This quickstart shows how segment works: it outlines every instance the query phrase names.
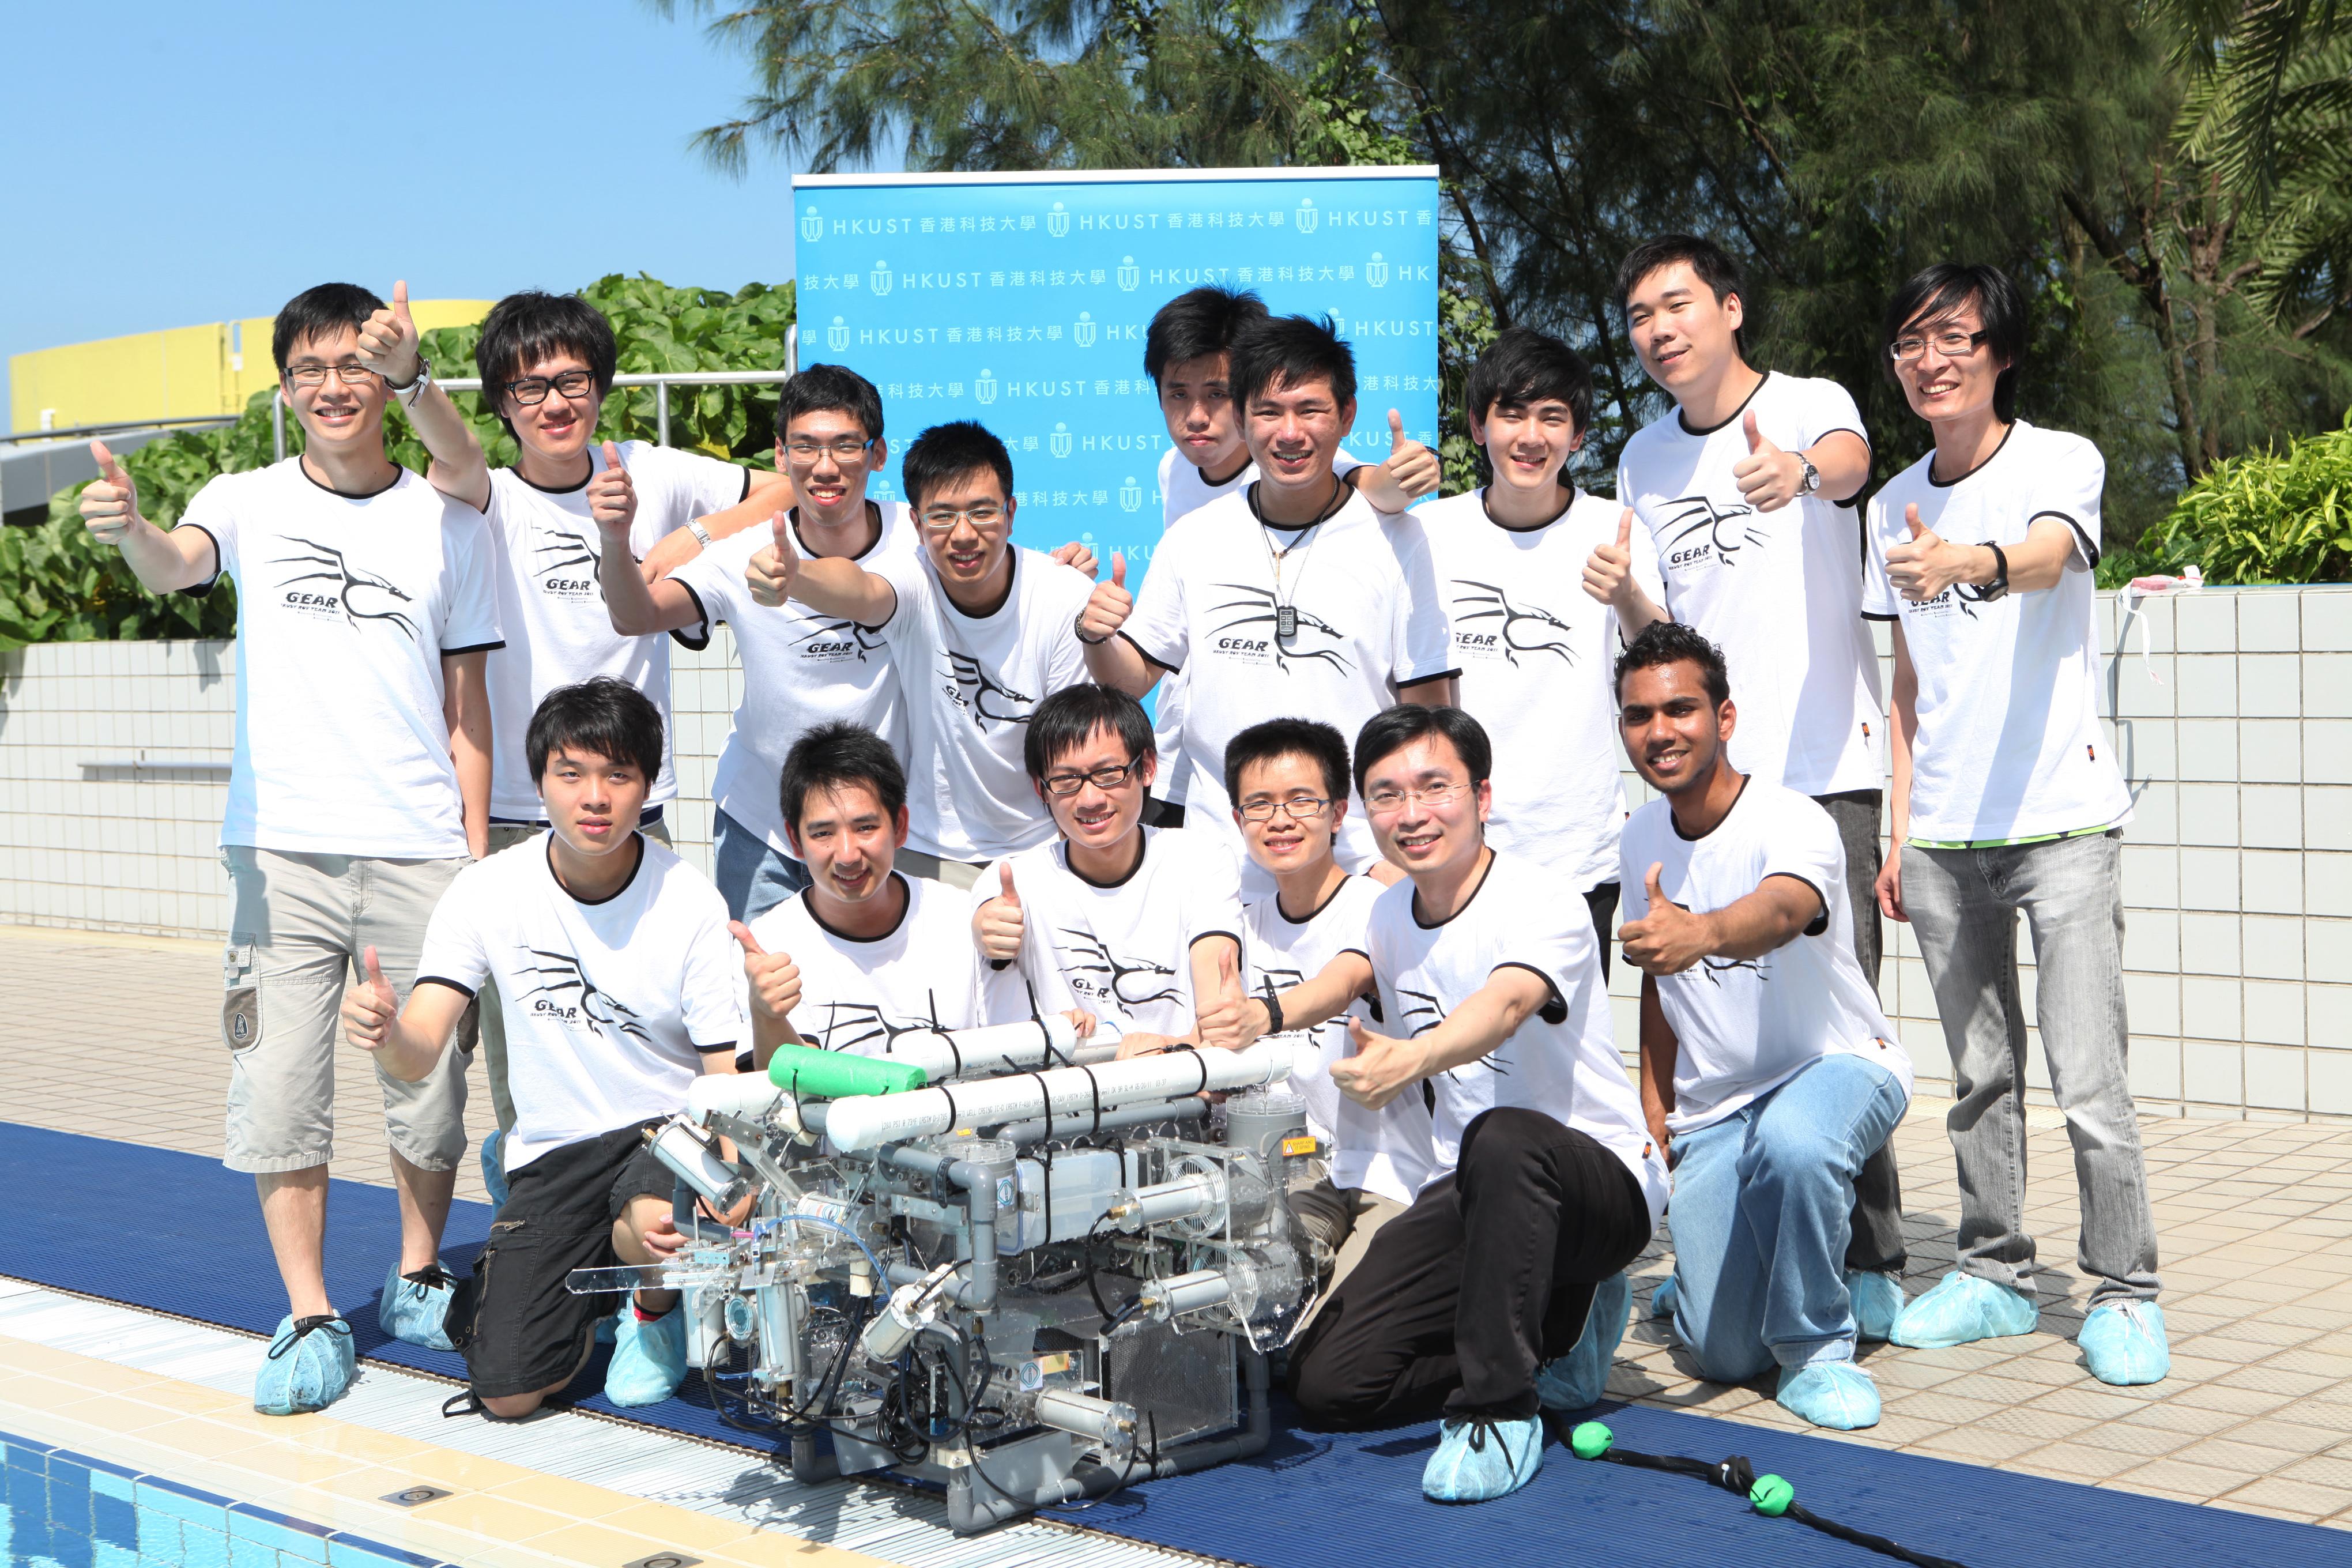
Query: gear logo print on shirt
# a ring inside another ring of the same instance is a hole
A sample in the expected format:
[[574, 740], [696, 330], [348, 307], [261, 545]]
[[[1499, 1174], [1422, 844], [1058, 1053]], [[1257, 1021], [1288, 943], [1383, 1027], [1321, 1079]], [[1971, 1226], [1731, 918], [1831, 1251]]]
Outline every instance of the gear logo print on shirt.
[[[1454, 604], [1455, 644], [1465, 657], [1489, 658], [1500, 657], [1516, 667], [1520, 663], [1519, 654], [1552, 654], [1573, 667], [1578, 655], [1568, 639], [1575, 628], [1542, 607], [1513, 601], [1507, 590], [1499, 585], [1455, 578]], [[1497, 622], [1493, 627], [1473, 627], [1469, 622]]]
[[1038, 699], [1006, 687], [983, 668], [976, 658], [943, 649], [949, 680], [942, 689], [948, 699], [971, 714], [977, 728], [984, 734], [993, 726], [1001, 727], [1029, 722], [1029, 711]]
[[1929, 619], [1942, 618], [1957, 611], [1968, 619], [1979, 619], [1976, 606], [1984, 602], [1984, 590], [1977, 584], [1955, 583], [1934, 597], [1907, 606], [1916, 617]]
[[1126, 1009], [1180, 997], [1173, 969], [1153, 962], [1116, 958], [1093, 933], [1080, 929], [1064, 928], [1057, 942], [1063, 972], [1074, 993], [1083, 997], [1111, 1002]]
[[533, 572], [542, 592], [549, 596], [573, 602], [602, 599], [601, 587], [597, 574], [601, 565], [601, 552], [596, 542], [582, 532], [558, 529], [541, 530], [542, 542], [533, 545]]
[[824, 1021], [806, 1025], [796, 1017], [794, 1024], [809, 1043], [821, 1049], [864, 1052], [877, 1041], [882, 1042], [881, 1055], [889, 1055], [897, 1038], [909, 1033], [944, 1032], [938, 1016], [936, 992], [929, 992], [931, 1016], [896, 1021], [875, 1004], [843, 1002], [823, 1004], [807, 1009], [807, 1017]]
[[[312, 567], [280, 581], [286, 607], [320, 620], [340, 617], [356, 629], [365, 621], [393, 625], [415, 642], [419, 634], [416, 622], [396, 606], [414, 603], [413, 597], [387, 579], [350, 563], [341, 548], [289, 535], [286, 542], [304, 547], [306, 553], [277, 558], [272, 563]], [[308, 583], [332, 584], [332, 592], [311, 591], [297, 586]]]
[[[1250, 584], [1226, 583], [1213, 585], [1242, 596], [1213, 606], [1209, 613], [1229, 617], [1210, 628], [1211, 647], [1218, 655], [1241, 662], [1268, 665], [1287, 672], [1293, 660], [1309, 660], [1328, 663], [1343, 674], [1352, 671], [1352, 663], [1335, 648], [1299, 647], [1301, 641], [1311, 635], [1345, 644], [1346, 635], [1328, 623], [1295, 605], [1282, 606], [1271, 590]], [[1278, 617], [1286, 606], [1295, 616], [1297, 630], [1287, 640], [1277, 636]]]
[[1664, 503], [1664, 521], [1659, 530], [1662, 565], [1670, 570], [1692, 570], [1709, 562], [1727, 567], [1735, 565], [1741, 548], [1767, 543], [1771, 536], [1752, 521], [1759, 515], [1744, 500], [1719, 507], [1709, 496], [1685, 496]]
[[573, 955], [524, 945], [522, 952], [534, 961], [524, 965], [524, 973], [543, 977], [518, 998], [528, 1005], [533, 1016], [552, 1020], [569, 1028], [591, 1031], [602, 1027], [623, 1038], [651, 1046], [652, 1040], [635, 1011], [595, 986]]
[[796, 651], [801, 659], [819, 663], [866, 662], [868, 654], [884, 652], [889, 645], [880, 631], [849, 619], [827, 619], [813, 616], [804, 616], [805, 632]]
[[[1402, 1020], [1407, 1027], [1407, 1037], [1418, 1037], [1430, 1032], [1442, 1023], [1448, 1011], [1434, 994], [1400, 987], [1396, 994], [1403, 1005]], [[1499, 1076], [1509, 1076], [1509, 1066], [1502, 1060], [1503, 1047], [1499, 1046], [1473, 1063], [1465, 1064], [1465, 1068], [1485, 1069]], [[1444, 1077], [1457, 1083], [1462, 1081], [1457, 1069], [1444, 1069]]]

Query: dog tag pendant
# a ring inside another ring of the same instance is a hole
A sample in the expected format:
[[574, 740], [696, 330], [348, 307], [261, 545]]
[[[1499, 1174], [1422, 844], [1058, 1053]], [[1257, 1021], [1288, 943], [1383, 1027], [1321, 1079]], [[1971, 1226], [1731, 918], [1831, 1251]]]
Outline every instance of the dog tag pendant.
[[1297, 613], [1294, 605], [1284, 604], [1276, 605], [1276, 630], [1277, 639], [1290, 639], [1296, 637], [1297, 630]]

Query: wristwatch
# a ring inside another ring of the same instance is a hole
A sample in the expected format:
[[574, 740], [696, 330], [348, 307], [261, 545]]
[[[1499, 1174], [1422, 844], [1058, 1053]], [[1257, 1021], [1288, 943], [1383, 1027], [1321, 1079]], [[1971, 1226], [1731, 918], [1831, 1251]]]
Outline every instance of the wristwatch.
[[686, 525], [687, 529], [703, 549], [710, 548], [712, 538], [701, 520], [690, 520]]
[[1801, 472], [1800, 489], [1801, 494], [1812, 494], [1818, 490], [1821, 483], [1821, 476], [1816, 466], [1801, 451], [1798, 455]]
[[1992, 602], [2005, 595], [2010, 590], [2009, 572], [2005, 553], [1999, 545], [1988, 542], [1987, 546], [1995, 556], [1995, 574], [1990, 582], [1980, 588], [1979, 597], [1980, 602]]
[[432, 371], [430, 360], [419, 354], [416, 374], [408, 383], [395, 385], [386, 381], [387, 389], [401, 395], [404, 408], [413, 408], [427, 386], [431, 384]]

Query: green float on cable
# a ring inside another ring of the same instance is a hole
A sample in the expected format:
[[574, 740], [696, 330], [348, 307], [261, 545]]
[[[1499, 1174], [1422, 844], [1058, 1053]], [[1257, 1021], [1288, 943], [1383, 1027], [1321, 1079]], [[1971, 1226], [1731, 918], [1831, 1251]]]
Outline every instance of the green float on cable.
[[793, 1043], [778, 1046], [768, 1070], [772, 1083], [794, 1094], [813, 1098], [835, 1099], [894, 1093], [925, 1087], [924, 1070], [911, 1064], [819, 1049]]

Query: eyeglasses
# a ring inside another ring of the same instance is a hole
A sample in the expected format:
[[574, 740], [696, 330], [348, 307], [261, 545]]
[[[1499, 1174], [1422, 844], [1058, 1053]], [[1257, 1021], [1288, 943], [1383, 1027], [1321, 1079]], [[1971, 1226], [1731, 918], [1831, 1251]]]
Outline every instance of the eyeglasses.
[[1253, 800], [1242, 804], [1238, 808], [1244, 818], [1249, 822], [1263, 823], [1272, 820], [1277, 812], [1301, 823], [1313, 822], [1326, 815], [1333, 803], [1328, 798], [1302, 796], [1281, 801], [1270, 800]]
[[1003, 509], [996, 502], [981, 502], [961, 510], [941, 508], [926, 511], [921, 521], [926, 532], [943, 535], [952, 531], [959, 521], [969, 521], [975, 530], [985, 531], [995, 525], [1004, 515]]
[[1106, 766], [1088, 773], [1068, 773], [1047, 775], [1043, 782], [1043, 786], [1051, 795], [1066, 798], [1076, 795], [1084, 784], [1090, 783], [1106, 793], [1121, 787], [1133, 778], [1143, 759], [1139, 757], [1121, 766]]
[[594, 384], [594, 376], [587, 371], [571, 371], [553, 377], [527, 377], [507, 383], [506, 389], [520, 405], [537, 405], [545, 400], [551, 389], [568, 399], [577, 399], [588, 395]]
[[872, 447], [874, 439], [843, 437], [824, 442], [809, 439], [791, 440], [786, 445], [786, 451], [794, 461], [812, 465], [827, 452], [844, 463], [855, 461]]
[[1954, 359], [1971, 354], [1987, 335], [1986, 331], [1964, 332], [1953, 330], [1928, 336], [1911, 335], [1896, 339], [1890, 346], [1890, 354], [1895, 362], [1904, 363], [1913, 363], [1922, 358], [1930, 345], [1944, 358]]
[[344, 385], [357, 389], [365, 387], [376, 375], [373, 371], [356, 365], [331, 365], [311, 363], [290, 365], [286, 372], [288, 382], [298, 387], [311, 389], [322, 386], [331, 374]]
[[1387, 815], [1401, 811], [1411, 801], [1428, 805], [1441, 805], [1465, 794], [1470, 787], [1466, 783], [1447, 781], [1412, 790], [1382, 789], [1365, 796], [1368, 812]]

